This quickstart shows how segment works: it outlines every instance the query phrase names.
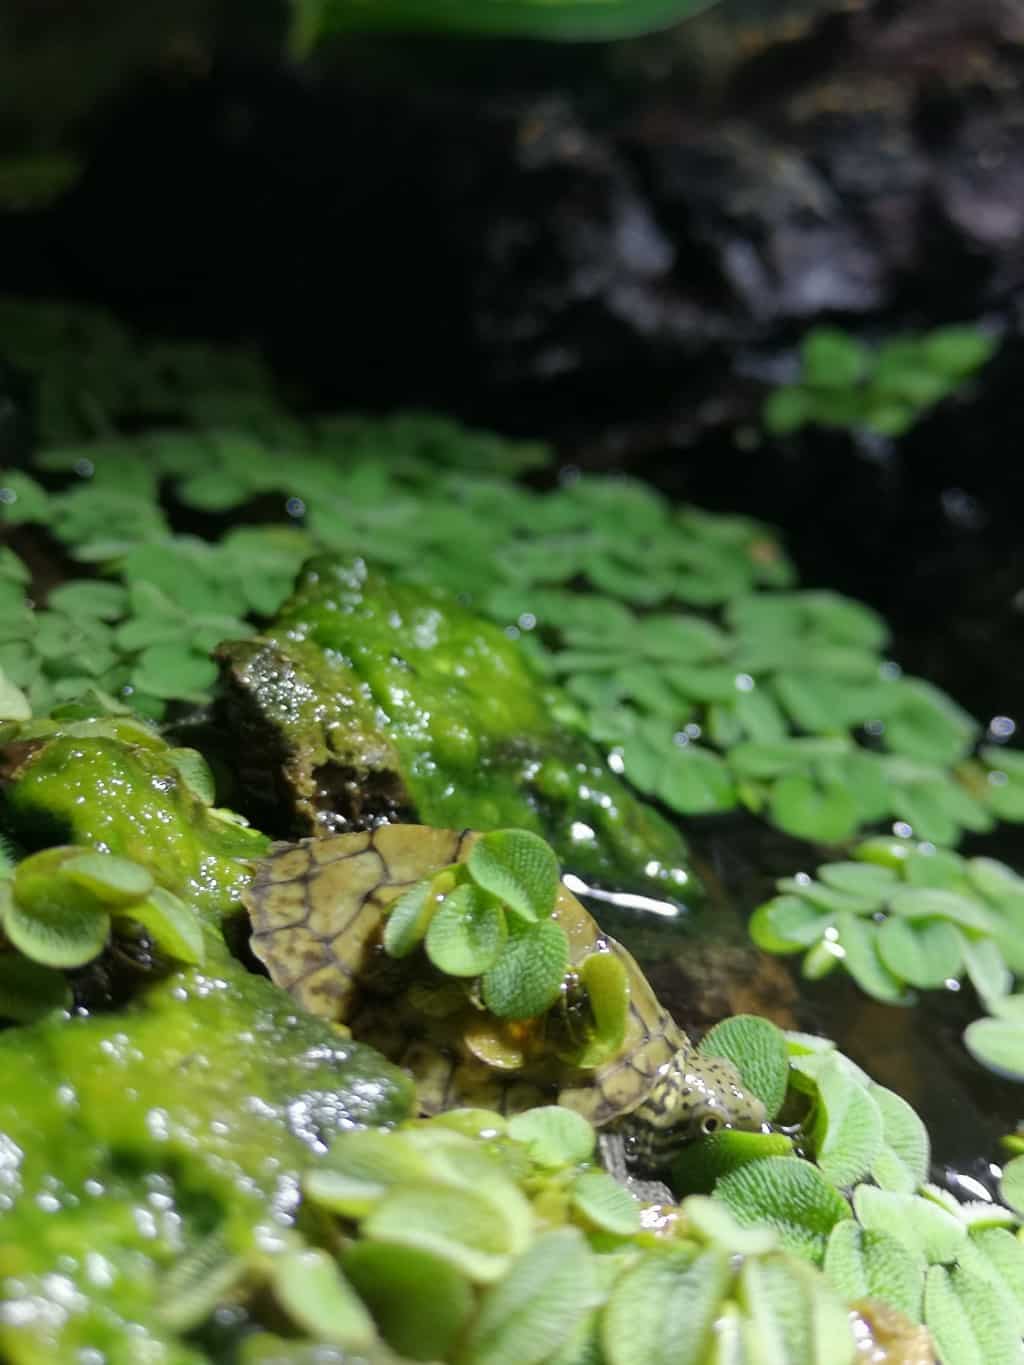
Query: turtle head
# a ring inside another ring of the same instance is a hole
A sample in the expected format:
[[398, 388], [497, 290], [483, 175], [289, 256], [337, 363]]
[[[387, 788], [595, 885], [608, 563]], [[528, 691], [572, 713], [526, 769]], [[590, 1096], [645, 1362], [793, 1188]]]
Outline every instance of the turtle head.
[[622, 1120], [630, 1165], [654, 1172], [669, 1165], [679, 1148], [692, 1140], [730, 1128], [759, 1132], [765, 1125], [767, 1117], [763, 1102], [744, 1088], [733, 1064], [726, 1059], [700, 1056], [691, 1045], [679, 1049], [661, 1070], [643, 1102]]

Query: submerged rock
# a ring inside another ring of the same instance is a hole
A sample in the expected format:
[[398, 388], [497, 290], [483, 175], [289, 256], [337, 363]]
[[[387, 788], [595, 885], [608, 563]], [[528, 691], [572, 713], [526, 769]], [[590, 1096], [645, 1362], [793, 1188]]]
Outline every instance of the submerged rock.
[[566, 868], [598, 883], [650, 888], [689, 901], [700, 893], [683, 840], [657, 812], [634, 797], [607, 767], [598, 751], [572, 729], [577, 717], [573, 701], [536, 674], [525, 651], [494, 625], [473, 615], [448, 594], [420, 586], [394, 583], [367, 569], [363, 562], [322, 559], [307, 565], [294, 594], [265, 633], [253, 639], [219, 647], [224, 683], [218, 716], [233, 736], [232, 752], [248, 812], [260, 826], [281, 834], [310, 835], [365, 828], [400, 816], [443, 828], [528, 828], [550, 840]]

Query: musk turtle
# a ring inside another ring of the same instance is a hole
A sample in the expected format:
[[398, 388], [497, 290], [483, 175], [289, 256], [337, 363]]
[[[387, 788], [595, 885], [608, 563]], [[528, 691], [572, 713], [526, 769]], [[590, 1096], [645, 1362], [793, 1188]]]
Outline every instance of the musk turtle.
[[[381, 935], [392, 903], [407, 889], [447, 866], [465, 861], [478, 834], [411, 825], [394, 825], [272, 847], [243, 898], [252, 922], [251, 948], [275, 981], [312, 1014], [347, 1024], [356, 1038], [370, 1043], [413, 1074], [424, 1115], [469, 1104], [509, 1113], [552, 1101], [578, 1111], [600, 1129], [605, 1162], [617, 1174], [658, 1172], [685, 1141], [726, 1126], [760, 1130], [766, 1117], [762, 1103], [745, 1091], [730, 1061], [700, 1055], [657, 998], [632, 955], [599, 927], [578, 900], [560, 884], [553, 915], [568, 936], [570, 965], [559, 1002], [533, 1020], [498, 1020], [464, 982], [442, 975], [421, 952], [398, 961], [385, 953]], [[572, 1032], [589, 1003], [578, 982], [581, 966], [593, 953], [613, 953], [623, 965], [629, 1000], [621, 1043], [594, 1066], [582, 1065]]]

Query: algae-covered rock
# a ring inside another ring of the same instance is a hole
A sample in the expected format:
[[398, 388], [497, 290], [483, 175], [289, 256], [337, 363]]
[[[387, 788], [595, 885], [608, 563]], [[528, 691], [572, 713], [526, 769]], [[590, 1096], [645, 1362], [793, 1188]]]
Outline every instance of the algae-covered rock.
[[[299, 1202], [299, 1172], [322, 1154], [333, 1135], [357, 1125], [394, 1123], [409, 1115], [412, 1090], [409, 1080], [367, 1047], [340, 1038], [330, 1027], [300, 1012], [269, 982], [226, 962], [212, 972], [185, 970], [150, 988], [128, 1011], [115, 1015], [54, 1020], [0, 1034], [0, 1358], [14, 1365], [52, 1365], [101, 1357], [109, 1365], [188, 1365], [206, 1358], [180, 1343], [176, 1334], [204, 1317], [220, 1295], [289, 1242]], [[181, 1272], [190, 1259], [199, 1268], [190, 1276]]]
[[237, 740], [232, 753], [255, 822], [282, 834], [312, 834], [359, 828], [399, 815], [444, 828], [523, 827], [539, 832], [552, 843], [568, 870], [618, 887], [656, 884], [666, 893], [693, 899], [697, 888], [682, 838], [654, 810], [640, 801], [611, 773], [595, 748], [573, 731], [575, 704], [536, 673], [525, 651], [496, 626], [473, 615], [441, 590], [389, 581], [357, 561], [317, 560], [307, 565], [292, 596], [268, 630], [255, 639], [223, 645], [218, 652], [223, 671], [222, 718]]
[[243, 860], [264, 851], [266, 838], [212, 807], [201, 758], [194, 751], [173, 749], [138, 720], [104, 717], [39, 723], [20, 728], [0, 752], [0, 805], [6, 830], [29, 850], [60, 842], [84, 845], [136, 861], [148, 870], [161, 886], [213, 914], [231, 909], [249, 875]]

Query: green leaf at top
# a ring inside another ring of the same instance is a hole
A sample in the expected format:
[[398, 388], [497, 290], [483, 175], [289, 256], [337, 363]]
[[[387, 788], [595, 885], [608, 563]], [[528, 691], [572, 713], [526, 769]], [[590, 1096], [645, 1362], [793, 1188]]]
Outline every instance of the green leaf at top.
[[501, 906], [494, 898], [471, 883], [464, 883], [451, 891], [442, 901], [429, 923], [424, 944], [427, 955], [437, 968], [448, 975], [460, 977], [473, 977], [488, 971], [496, 962], [505, 944], [507, 936], [505, 915]]
[[777, 1229], [785, 1246], [819, 1265], [823, 1260], [828, 1239], [836, 1223], [852, 1216], [847, 1202], [814, 1165], [799, 1158], [778, 1156], [751, 1162], [725, 1176], [716, 1186], [715, 1197], [724, 1200], [740, 1223], [747, 1226], [765, 1222]]
[[317, 1340], [333, 1343], [355, 1352], [365, 1351], [374, 1344], [377, 1334], [370, 1314], [342, 1274], [335, 1261], [323, 1250], [310, 1248], [286, 1252], [271, 1260], [272, 1282], [276, 1296], [290, 1318]]
[[764, 1103], [768, 1120], [774, 1118], [780, 1109], [786, 1093], [789, 1073], [788, 1052], [784, 1033], [767, 1019], [751, 1015], [736, 1015], [717, 1024], [703, 1038], [698, 1049], [701, 1055], [723, 1057], [731, 1061], [739, 1073], [743, 1085]]
[[481, 979], [482, 997], [487, 1008], [501, 1018], [526, 1019], [538, 1016], [551, 1006], [560, 994], [569, 962], [569, 947], [565, 932], [557, 922], [547, 919], [527, 925], [513, 920], [509, 925], [509, 937], [496, 963]]
[[548, 844], [536, 834], [525, 830], [512, 829], [495, 831], [482, 836], [473, 843], [467, 862], [469, 874], [479, 887], [495, 896], [524, 920], [534, 921], [543, 919], [551, 914], [554, 908], [559, 886], [559, 870], [556, 856]]

